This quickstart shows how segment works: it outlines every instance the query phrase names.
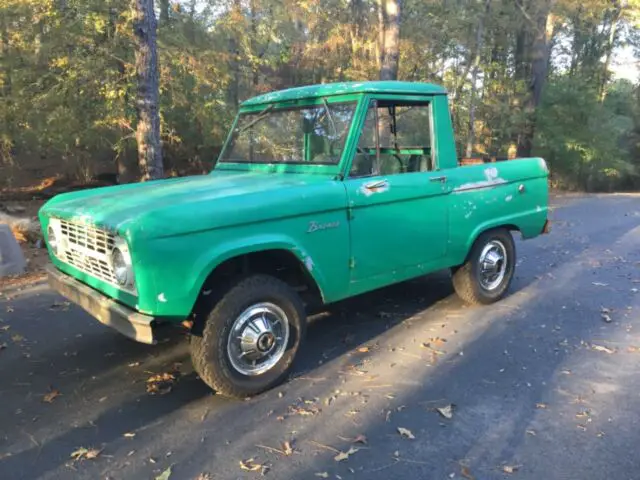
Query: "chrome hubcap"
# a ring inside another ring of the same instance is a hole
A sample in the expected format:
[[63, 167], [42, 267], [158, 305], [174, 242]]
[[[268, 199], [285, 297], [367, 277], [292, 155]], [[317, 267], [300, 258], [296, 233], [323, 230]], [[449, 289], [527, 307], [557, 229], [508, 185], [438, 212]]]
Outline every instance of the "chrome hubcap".
[[486, 244], [481, 253], [479, 259], [479, 266], [478, 273], [481, 286], [487, 290], [494, 290], [500, 286], [505, 277], [507, 269], [507, 254], [506, 249], [502, 242], [496, 240], [492, 240]]
[[289, 323], [285, 312], [275, 304], [265, 302], [256, 304], [251, 306], [241, 313], [233, 323], [228, 340], [227, 351], [231, 365], [241, 374], [249, 376], [259, 375], [265, 373], [278, 363], [284, 354], [289, 338]]

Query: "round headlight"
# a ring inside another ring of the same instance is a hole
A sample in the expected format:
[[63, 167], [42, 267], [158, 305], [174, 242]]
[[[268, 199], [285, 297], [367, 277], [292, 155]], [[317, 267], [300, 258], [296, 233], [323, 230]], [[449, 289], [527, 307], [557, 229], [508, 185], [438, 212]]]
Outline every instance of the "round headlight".
[[47, 231], [47, 235], [48, 243], [51, 249], [54, 254], [57, 254], [58, 248], [58, 242], [55, 231], [51, 225], [49, 225]]
[[121, 250], [115, 247], [112, 254], [112, 265], [116, 281], [121, 285], [126, 285], [128, 281], [129, 273], [129, 267]]

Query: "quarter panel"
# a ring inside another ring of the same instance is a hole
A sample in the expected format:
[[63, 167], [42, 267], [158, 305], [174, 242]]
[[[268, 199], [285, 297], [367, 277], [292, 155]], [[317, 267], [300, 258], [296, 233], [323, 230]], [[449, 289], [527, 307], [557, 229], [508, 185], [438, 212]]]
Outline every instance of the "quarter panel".
[[460, 167], [450, 175], [451, 182], [450, 213], [450, 261], [453, 266], [463, 263], [476, 238], [484, 231], [498, 226], [509, 225], [517, 226], [524, 238], [531, 238], [540, 234], [547, 218], [548, 208], [548, 191], [546, 166], [541, 159], [520, 159], [512, 161], [464, 167]]

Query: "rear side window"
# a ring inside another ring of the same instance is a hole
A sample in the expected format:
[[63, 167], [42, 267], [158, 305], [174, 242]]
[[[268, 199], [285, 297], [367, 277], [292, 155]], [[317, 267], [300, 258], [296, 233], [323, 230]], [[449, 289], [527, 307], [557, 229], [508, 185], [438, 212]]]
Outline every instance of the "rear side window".
[[351, 177], [398, 174], [429, 171], [434, 169], [431, 152], [432, 146], [432, 138], [431, 111], [430, 104], [426, 102], [416, 103], [382, 100], [373, 100], [369, 106], [350, 173]]

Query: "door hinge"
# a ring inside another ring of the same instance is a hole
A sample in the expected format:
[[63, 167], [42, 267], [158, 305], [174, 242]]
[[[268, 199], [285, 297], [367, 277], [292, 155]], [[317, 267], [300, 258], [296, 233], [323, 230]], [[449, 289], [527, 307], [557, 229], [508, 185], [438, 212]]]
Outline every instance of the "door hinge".
[[354, 269], [356, 264], [355, 259], [356, 258], [351, 257], [349, 260], [349, 267], [350, 269]]
[[353, 207], [349, 205], [348, 207], [347, 205], [347, 211], [346, 209], [347, 215], [347, 220], [351, 220], [354, 218], [353, 213]]

